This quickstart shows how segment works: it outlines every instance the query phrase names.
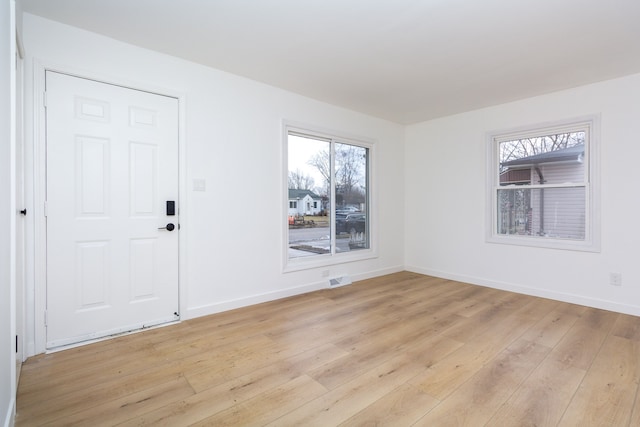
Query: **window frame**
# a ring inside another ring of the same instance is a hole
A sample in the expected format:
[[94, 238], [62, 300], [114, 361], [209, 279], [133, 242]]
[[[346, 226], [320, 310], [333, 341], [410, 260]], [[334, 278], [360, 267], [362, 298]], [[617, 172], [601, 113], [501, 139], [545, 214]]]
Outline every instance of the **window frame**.
[[[375, 141], [365, 138], [346, 134], [309, 125], [283, 120], [282, 133], [283, 185], [282, 183], [284, 201], [288, 201], [288, 137], [290, 133], [330, 142], [331, 156], [331, 170], [335, 171], [335, 161], [334, 144], [339, 143], [352, 145], [368, 149], [367, 169], [367, 192], [366, 196], [369, 248], [340, 253], [335, 251], [335, 219], [332, 215], [330, 227], [332, 252], [325, 254], [317, 254], [311, 257], [289, 258], [289, 234], [288, 209], [282, 213], [283, 234], [283, 272], [290, 272], [342, 264], [357, 261], [378, 258], [377, 239], [377, 221], [375, 176]], [[330, 199], [333, 207], [336, 196], [335, 181], [332, 181]], [[289, 205], [285, 202], [284, 207]]]
[[[487, 191], [486, 204], [486, 242], [492, 243], [543, 248], [592, 252], [600, 252], [599, 158], [600, 118], [598, 114], [559, 121], [530, 125], [509, 129], [489, 132], [487, 136], [486, 187]], [[518, 139], [563, 133], [585, 131], [584, 176], [583, 182], [578, 183], [531, 184], [522, 187], [533, 190], [539, 188], [569, 188], [584, 187], [585, 195], [585, 239], [563, 239], [550, 237], [498, 234], [498, 190], [504, 190], [510, 187], [500, 185], [500, 169], [499, 148], [501, 143]]]

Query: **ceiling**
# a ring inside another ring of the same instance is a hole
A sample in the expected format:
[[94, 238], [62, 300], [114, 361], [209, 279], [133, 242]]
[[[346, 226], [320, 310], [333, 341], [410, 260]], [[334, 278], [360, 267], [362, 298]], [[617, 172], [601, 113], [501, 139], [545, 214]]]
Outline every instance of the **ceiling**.
[[24, 11], [101, 34], [125, 42], [189, 60], [349, 109], [403, 124], [409, 124], [599, 81], [640, 72], [640, 0], [254, 0], [19, 0]]

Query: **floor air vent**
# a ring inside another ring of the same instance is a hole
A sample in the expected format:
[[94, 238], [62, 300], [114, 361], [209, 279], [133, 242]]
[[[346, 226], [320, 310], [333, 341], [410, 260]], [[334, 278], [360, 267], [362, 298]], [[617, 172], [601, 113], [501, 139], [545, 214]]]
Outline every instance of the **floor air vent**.
[[350, 285], [352, 282], [349, 276], [340, 276], [342, 277], [333, 278], [329, 280], [329, 287], [333, 288], [334, 287], [338, 287], [348, 285]]

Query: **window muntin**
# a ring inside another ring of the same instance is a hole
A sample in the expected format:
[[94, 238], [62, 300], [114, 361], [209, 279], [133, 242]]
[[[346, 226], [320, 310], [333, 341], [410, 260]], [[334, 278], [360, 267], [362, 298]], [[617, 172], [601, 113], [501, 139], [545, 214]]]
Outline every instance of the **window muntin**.
[[595, 201], [593, 184], [594, 176], [595, 117], [570, 123], [491, 135], [489, 143], [490, 157], [490, 190], [491, 222], [487, 239], [492, 242], [570, 249], [598, 250], [594, 222]]
[[290, 203], [301, 201], [295, 209], [289, 208], [287, 222], [287, 261], [308, 261], [325, 257], [346, 256], [371, 248], [369, 208], [369, 177], [370, 147], [365, 144], [334, 137], [315, 134], [314, 132], [294, 130], [287, 128], [286, 140], [287, 148], [287, 191]]

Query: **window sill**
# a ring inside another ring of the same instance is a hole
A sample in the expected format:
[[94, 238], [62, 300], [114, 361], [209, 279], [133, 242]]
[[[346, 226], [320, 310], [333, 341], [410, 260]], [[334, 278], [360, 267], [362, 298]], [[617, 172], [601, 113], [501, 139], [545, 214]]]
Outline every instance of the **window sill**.
[[586, 240], [581, 240], [557, 239], [541, 237], [521, 237], [512, 235], [488, 236], [486, 240], [488, 243], [492, 243], [508, 245], [523, 246], [539, 248], [588, 252], [600, 252], [600, 247], [598, 243]]
[[284, 273], [299, 271], [348, 263], [360, 261], [377, 258], [378, 256], [377, 251], [370, 249], [364, 249], [353, 253], [349, 253], [320, 255], [316, 255], [309, 257], [291, 259], [287, 258], [283, 270]]

